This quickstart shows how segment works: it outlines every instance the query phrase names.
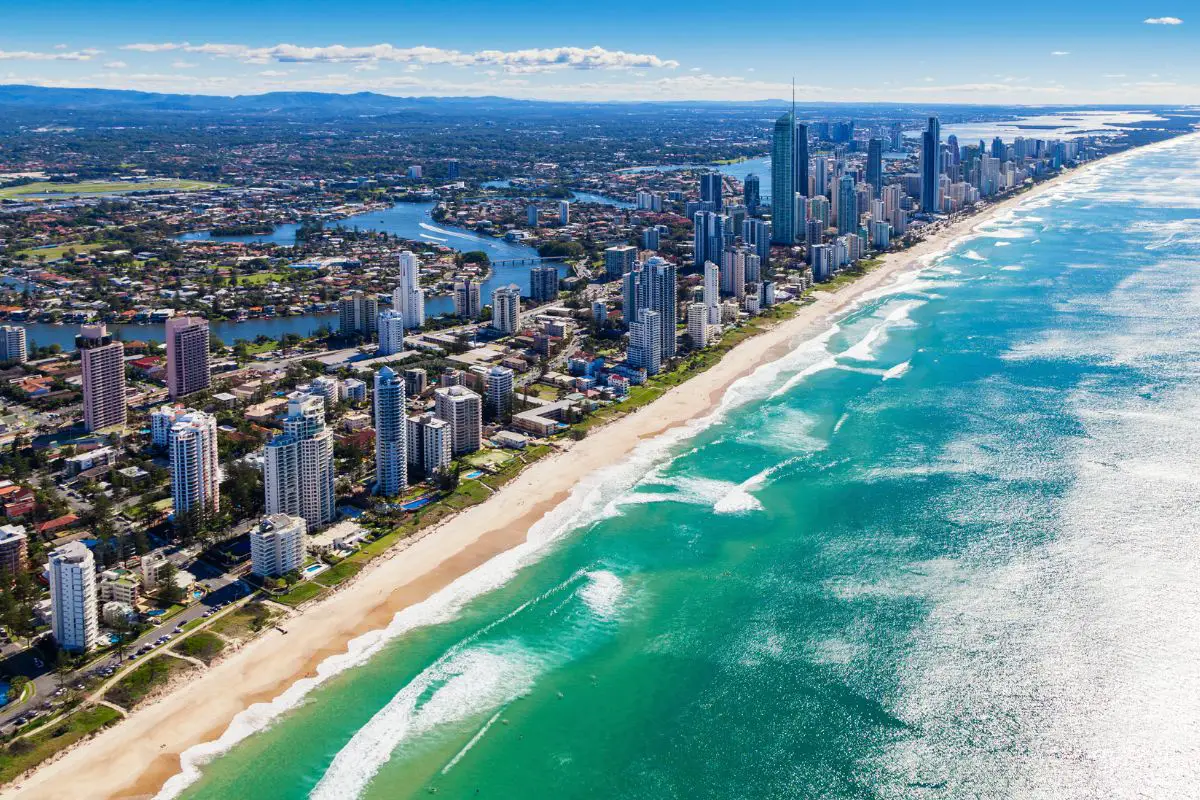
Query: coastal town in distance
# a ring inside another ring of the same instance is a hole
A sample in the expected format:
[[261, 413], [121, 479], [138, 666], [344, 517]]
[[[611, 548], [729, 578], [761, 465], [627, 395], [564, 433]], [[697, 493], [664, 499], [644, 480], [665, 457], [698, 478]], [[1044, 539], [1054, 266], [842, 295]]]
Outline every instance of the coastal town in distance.
[[472, 507], [486, 507], [537, 462], [564, 458], [633, 414], [655, 415], [655, 404], [789, 319], [978, 214], [1115, 154], [1194, 132], [1197, 114], [1182, 106], [1020, 108], [995, 106], [797, 103], [789, 99], [737, 103], [589, 104], [452, 97], [440, 103], [370, 94], [326, 98], [249, 96], [207, 105], [190, 96], [0, 85], [0, 688], [0, 784], [13, 782], [190, 681], [267, 633], [293, 638], [310, 612]]

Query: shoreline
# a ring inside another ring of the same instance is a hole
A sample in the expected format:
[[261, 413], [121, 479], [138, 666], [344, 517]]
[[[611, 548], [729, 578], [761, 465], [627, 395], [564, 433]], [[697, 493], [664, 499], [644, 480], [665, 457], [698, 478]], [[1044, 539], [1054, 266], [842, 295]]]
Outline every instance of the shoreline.
[[[188, 683], [188, 691], [174, 691], [32, 773], [24, 782], [6, 788], [0, 796], [30, 797], [95, 796], [95, 787], [104, 786], [108, 797], [151, 797], [181, 770], [180, 756], [192, 747], [220, 739], [240, 711], [309, 688], [298, 683], [339, 668], [326, 662], [333, 656], [357, 662], [346, 650], [354, 639], [371, 635], [380, 640], [398, 612], [413, 608], [474, 569], [525, 543], [531, 528], [567, 500], [581, 480], [606, 467], [624, 462], [639, 445], [715, 412], [733, 383], [792, 351], [797, 344], [822, 332], [834, 316], [904, 273], [920, 270], [978, 228], [1025, 202], [1115, 159], [1110, 155], [947, 224], [910, 249], [883, 255], [879, 266], [835, 293], [817, 291], [813, 300], [776, 326], [735, 346], [721, 361], [652, 402], [655, 414], [632, 413], [605, 426], [560, 453], [532, 465], [490, 499], [430, 529], [407, 546], [369, 566], [351, 585], [289, 618], [287, 638], [276, 630], [267, 631]], [[1143, 149], [1135, 148], [1115, 155], [1116, 159]]]

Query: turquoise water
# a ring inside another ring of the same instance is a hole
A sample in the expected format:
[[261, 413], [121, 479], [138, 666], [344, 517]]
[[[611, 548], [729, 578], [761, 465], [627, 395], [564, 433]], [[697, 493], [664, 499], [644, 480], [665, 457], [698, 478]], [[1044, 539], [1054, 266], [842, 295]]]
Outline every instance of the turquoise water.
[[[1195, 501], [1200, 468], [1200, 140], [1188, 138], [1104, 164], [978, 232], [935, 263], [866, 298], [822, 335], [734, 387], [717, 417], [645, 445], [629, 460], [585, 481], [566, 504], [532, 529], [529, 544], [481, 568], [324, 668], [324, 678], [243, 714], [183, 796], [189, 798], [511, 798], [1007, 798], [1190, 797], [1200, 776], [1200, 512]], [[169, 786], [168, 795], [198, 775], [190, 771]]]

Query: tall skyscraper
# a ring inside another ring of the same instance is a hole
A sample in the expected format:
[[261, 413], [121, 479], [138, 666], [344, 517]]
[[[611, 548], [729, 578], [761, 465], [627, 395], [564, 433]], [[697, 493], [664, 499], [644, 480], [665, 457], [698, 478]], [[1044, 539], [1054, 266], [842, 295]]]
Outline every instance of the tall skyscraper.
[[485, 374], [485, 384], [487, 407], [488, 412], [492, 420], [505, 422], [511, 412], [515, 374], [513, 370], [502, 366], [491, 366]]
[[408, 486], [406, 443], [407, 421], [405, 382], [395, 371], [385, 366], [376, 373], [374, 384], [376, 488], [377, 494], [387, 497], [402, 495]]
[[339, 334], [344, 337], [360, 336], [367, 341], [374, 339], [377, 332], [378, 316], [378, 302], [375, 296], [359, 291], [355, 291], [351, 294], [341, 297], [338, 302], [339, 320]]
[[558, 290], [559, 280], [557, 266], [546, 266], [534, 267], [530, 273], [530, 296], [533, 301], [539, 303], [552, 301], [558, 297]]
[[619, 245], [606, 248], [604, 252], [605, 276], [607, 280], [617, 280], [632, 270], [637, 257], [637, 248], [631, 245]]
[[324, 400], [316, 395], [300, 395], [289, 402], [288, 413], [283, 423], [283, 432], [266, 445], [266, 461], [264, 473], [267, 514], [283, 513], [303, 517], [311, 529], [333, 522], [335, 515], [333, 438], [325, 423]]
[[756, 215], [761, 201], [761, 189], [760, 180], [756, 174], [750, 173], [746, 177], [743, 183], [743, 202], [751, 216]]
[[940, 124], [937, 117], [929, 117], [927, 128], [922, 135], [921, 164], [921, 191], [920, 206], [922, 211], [928, 213], [941, 213], [941, 190], [940, 181], [941, 171], [940, 138]]
[[123, 342], [114, 340], [108, 333], [105, 324], [83, 324], [75, 341], [80, 356], [82, 369], [83, 409], [85, 428], [90, 432], [113, 426], [124, 425], [127, 420], [126, 386]]
[[795, 231], [793, 198], [796, 192], [796, 128], [794, 115], [790, 112], [780, 117], [775, 123], [772, 146], [772, 182], [771, 186], [772, 214], [772, 244], [790, 245], [794, 243]]
[[692, 303], [688, 305], [687, 316], [687, 332], [693, 349], [702, 349], [708, 345], [708, 327], [710, 323], [710, 317], [711, 309], [704, 303]]
[[17, 325], [0, 326], [0, 362], [15, 362], [24, 363], [28, 358], [25, 327]]
[[464, 386], [456, 385], [435, 389], [435, 415], [449, 424], [450, 428], [452, 456], [457, 456], [475, 452], [480, 448], [482, 440], [482, 397]]
[[707, 323], [712, 324], [719, 324], [721, 319], [720, 300], [720, 269], [716, 263], [709, 261], [704, 264], [703, 303], [708, 310]]
[[634, 323], [642, 323], [644, 318], [641, 312], [647, 309], [657, 312], [651, 319], [652, 329], [657, 339], [656, 349], [663, 360], [674, 358], [677, 352], [676, 309], [676, 267], [661, 257], [652, 257], [640, 268], [626, 276], [624, 307], [625, 319], [631, 330]]
[[260, 577], [279, 577], [303, 567], [306, 552], [307, 524], [303, 518], [281, 513], [265, 515], [249, 533], [252, 573]]
[[565, 200], [561, 200], [558, 205], [559, 213], [559, 223], [564, 226], [570, 224], [570, 215], [571, 203]]
[[705, 261], [718, 261], [728, 241], [732, 241], [732, 233], [729, 227], [729, 218], [725, 215], [707, 211], [698, 211], [693, 215], [694, 229], [694, 262], [697, 267], [701, 267]]
[[538, 227], [539, 219], [539, 210], [537, 205], [530, 203], [526, 207], [527, 226], [533, 228]]
[[723, 176], [717, 172], [705, 173], [700, 176], [700, 198], [702, 202], [711, 202], [713, 211], [720, 212], [723, 207]]
[[[810, 191], [808, 125], [797, 122], [795, 126], [794, 141], [795, 154], [793, 159], [794, 177], [793, 191], [798, 194], [808, 196]], [[794, 231], [798, 236], [800, 220], [793, 220]]]
[[376, 356], [389, 356], [398, 354], [404, 351], [404, 340], [405, 326], [402, 312], [392, 309], [386, 309], [378, 314], [378, 333], [379, 345]]
[[638, 320], [630, 324], [629, 345], [627, 351], [627, 360], [630, 366], [645, 369], [648, 375], [658, 374], [661, 370], [663, 357], [659, 332], [661, 328], [661, 314], [645, 307], [638, 311]]
[[479, 282], [470, 280], [455, 282], [453, 287], [455, 315], [463, 319], [477, 319], [482, 311]]
[[492, 316], [491, 327], [507, 335], [514, 335], [519, 330], [521, 309], [520, 302], [520, 288], [515, 284], [510, 284], [493, 290]]
[[449, 468], [452, 461], [452, 431], [450, 423], [437, 417], [433, 412], [409, 417], [407, 421], [407, 458], [410, 469], [426, 477]]
[[856, 232], [859, 226], [859, 213], [857, 192], [853, 176], [846, 174], [839, 179], [838, 190], [838, 203], [837, 228], [839, 234]]
[[98, 624], [95, 563], [91, 550], [79, 540], [62, 545], [51, 551], [48, 558], [48, 570], [52, 616], [52, 632], [58, 647], [71, 652], [86, 652], [98, 641]]
[[168, 435], [168, 446], [171, 469], [171, 488], [176, 523], [187, 523], [197, 516], [202, 520], [219, 512], [219, 492], [220, 476], [216, 417], [203, 412], [190, 410], [176, 417]]
[[165, 324], [165, 331], [167, 362], [167, 382], [169, 395], [173, 400], [211, 387], [211, 370], [209, 362], [209, 323], [204, 317], [171, 317]]
[[883, 163], [882, 159], [883, 141], [879, 138], [871, 138], [868, 143], [868, 150], [866, 170], [866, 179], [873, 189], [873, 195], [876, 199], [881, 196], [883, 183]]
[[425, 322], [425, 304], [424, 290], [420, 288], [420, 262], [416, 255], [407, 250], [401, 252], [398, 257], [400, 269], [399, 284], [393, 292], [393, 308], [401, 311], [406, 326], [410, 329], [422, 327]]

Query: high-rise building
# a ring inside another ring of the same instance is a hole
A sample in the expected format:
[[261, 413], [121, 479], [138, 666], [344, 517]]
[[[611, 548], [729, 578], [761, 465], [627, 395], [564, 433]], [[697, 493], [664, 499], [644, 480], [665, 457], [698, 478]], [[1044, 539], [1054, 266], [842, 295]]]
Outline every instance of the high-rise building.
[[855, 232], [859, 226], [859, 219], [858, 198], [854, 178], [850, 174], [845, 174], [839, 179], [838, 190], [838, 207], [837, 228], [839, 234]]
[[476, 393], [461, 385], [441, 387], [435, 390], [435, 413], [438, 418], [444, 420], [450, 427], [452, 455], [458, 456], [477, 451], [481, 447], [482, 437], [482, 398]]
[[173, 505], [176, 523], [183, 524], [197, 518], [203, 520], [219, 512], [219, 494], [220, 476], [216, 417], [201, 411], [189, 410], [176, 417], [168, 436]]
[[629, 343], [627, 354], [627, 361], [631, 367], [645, 369], [648, 375], [654, 375], [661, 371], [663, 357], [659, 332], [661, 325], [659, 313], [647, 308], [641, 308], [638, 313], [638, 320], [630, 324]]
[[521, 309], [520, 302], [520, 288], [515, 284], [510, 284], [506, 286], [499, 287], [493, 291], [492, 316], [491, 327], [507, 335], [515, 335], [519, 329]]
[[82, 368], [83, 408], [85, 428], [88, 432], [125, 424], [127, 420], [126, 386], [123, 342], [114, 340], [108, 333], [105, 324], [83, 324], [75, 341], [80, 356]]
[[329, 376], [318, 376], [311, 381], [307, 388], [307, 393], [322, 398], [325, 410], [330, 411], [342, 400], [342, 387], [340, 382], [337, 378]]
[[333, 438], [325, 423], [324, 402], [320, 396], [300, 395], [289, 401], [288, 413], [283, 422], [283, 432], [267, 444], [264, 477], [267, 514], [283, 513], [303, 517], [312, 529], [334, 521], [335, 514]]
[[641, 311], [647, 309], [658, 312], [652, 319], [657, 329], [657, 349], [663, 360], [674, 358], [677, 352], [676, 312], [676, 267], [661, 257], [652, 257], [638, 269], [626, 276], [624, 296], [624, 316], [632, 331], [632, 323], [642, 321]]
[[407, 417], [405, 382], [395, 371], [385, 366], [374, 375], [376, 492], [384, 497], [401, 496], [408, 487], [406, 445]]
[[743, 239], [746, 244], [753, 248], [763, 263], [768, 263], [770, 255], [770, 248], [771, 230], [769, 224], [762, 220], [748, 219], [743, 226]]
[[58, 647], [71, 652], [85, 652], [98, 642], [98, 622], [95, 563], [91, 550], [79, 540], [62, 545], [51, 551], [48, 558], [48, 570], [52, 616], [52, 632]]
[[478, 319], [482, 309], [479, 283], [471, 280], [457, 281], [453, 285], [455, 316], [464, 319]]
[[165, 324], [166, 353], [167, 357], [167, 383], [169, 395], [173, 400], [211, 387], [211, 370], [209, 362], [209, 323], [204, 317], [171, 317]]
[[866, 170], [866, 179], [873, 189], [873, 195], [876, 199], [881, 196], [883, 184], [883, 141], [879, 138], [871, 138], [868, 143], [868, 150]]
[[[688, 306], [687, 317], [687, 332], [693, 349], [701, 349], [707, 346], [708, 342], [708, 335], [707, 335], [711, 309], [706, 304], [702, 303], [692, 303]], [[717, 314], [721, 313], [717, 307]]]
[[569, 201], [561, 200], [558, 205], [559, 213], [559, 223], [564, 226], [570, 224], [570, 213], [571, 205]]
[[790, 112], [780, 117], [775, 123], [772, 146], [772, 182], [771, 186], [772, 214], [772, 243], [790, 246], [795, 240], [795, 230], [793, 199], [797, 190], [796, 183], [796, 127], [794, 115]]
[[700, 176], [700, 198], [702, 202], [711, 202], [713, 211], [720, 212], [723, 207], [723, 176], [717, 172], [705, 173]]
[[750, 173], [746, 177], [743, 183], [743, 201], [750, 215], [756, 215], [761, 201], [761, 184], [760, 180], [756, 174]]
[[921, 187], [920, 208], [924, 213], [939, 213], [941, 209], [941, 181], [940, 124], [937, 117], [929, 117], [926, 131], [922, 132], [921, 165]]
[[[807, 124], [797, 122], [795, 126], [794, 141], [794, 149], [795, 153], [793, 161], [794, 177], [793, 192], [807, 196], [810, 192], [809, 161], [809, 133]], [[793, 221], [794, 231], [799, 232], [799, 220]]]
[[376, 356], [390, 356], [398, 354], [404, 351], [404, 340], [405, 326], [402, 312], [392, 309], [385, 309], [379, 313], [377, 321], [379, 346], [376, 352]]
[[17, 325], [0, 326], [0, 362], [15, 362], [24, 363], [28, 358], [25, 327]]
[[420, 286], [420, 262], [415, 254], [406, 250], [397, 255], [400, 269], [399, 283], [393, 292], [393, 309], [401, 311], [407, 329], [421, 328], [425, 323], [425, 302], [424, 291]]
[[377, 332], [378, 316], [378, 302], [375, 296], [359, 290], [340, 298], [338, 302], [339, 320], [339, 334], [344, 337], [360, 336], [367, 341], [374, 339]]
[[449, 468], [452, 461], [452, 425], [431, 412], [407, 418], [407, 450], [409, 467], [426, 477]]
[[487, 410], [492, 420], [505, 422], [511, 412], [515, 374], [513, 370], [502, 366], [491, 366], [485, 374], [485, 386]]
[[428, 384], [427, 373], [425, 369], [421, 368], [412, 368], [404, 371], [405, 388], [406, 396], [410, 398], [414, 398], [418, 397], [424, 393]]
[[346, 399], [351, 402], [364, 402], [367, 398], [367, 390], [365, 382], [356, 378], [348, 378], [343, 383], [343, 388]]
[[176, 420], [189, 412], [181, 405], [164, 405], [150, 412], [150, 426], [152, 443], [157, 446], [168, 447], [170, 432]]
[[527, 226], [533, 228], [538, 227], [539, 221], [539, 210], [537, 205], [530, 203], [526, 207]]
[[637, 255], [637, 248], [631, 245], [619, 245], [606, 248], [604, 252], [605, 276], [607, 280], [616, 280], [633, 270]]
[[704, 264], [703, 303], [708, 310], [707, 323], [712, 324], [719, 324], [721, 315], [720, 306], [720, 270], [717, 264], [709, 261]]
[[447, 179], [452, 180], [459, 178], [460, 174], [460, 162], [456, 159], [449, 159], [446, 163], [446, 173]]
[[697, 267], [701, 267], [705, 261], [719, 261], [721, 252], [732, 239], [728, 216], [707, 211], [698, 211], [693, 215], [694, 229], [694, 262]]
[[558, 297], [558, 288], [559, 280], [557, 266], [539, 266], [532, 269], [530, 273], [530, 297], [536, 303], [540, 303], [552, 301]]
[[260, 577], [279, 577], [301, 568], [305, 560], [307, 525], [303, 518], [283, 513], [268, 513], [252, 528], [249, 535], [250, 541], [252, 573]]
[[6, 576], [10, 580], [16, 576], [25, 572], [28, 562], [28, 544], [27, 535], [23, 526], [12, 524], [0, 526], [0, 576]]

